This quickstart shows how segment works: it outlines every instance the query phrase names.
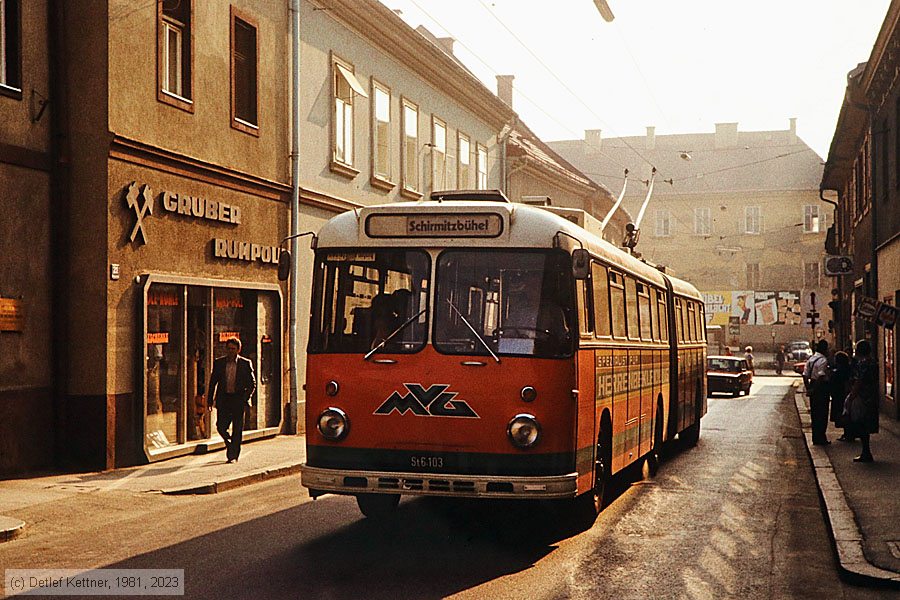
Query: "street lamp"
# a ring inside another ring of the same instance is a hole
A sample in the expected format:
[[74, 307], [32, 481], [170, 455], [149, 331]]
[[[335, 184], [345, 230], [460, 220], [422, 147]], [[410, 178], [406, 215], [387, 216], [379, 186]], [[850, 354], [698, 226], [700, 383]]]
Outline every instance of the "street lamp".
[[611, 10], [606, 0], [594, 0], [595, 5], [602, 18], [607, 22], [612, 22], [614, 19], [614, 15]]

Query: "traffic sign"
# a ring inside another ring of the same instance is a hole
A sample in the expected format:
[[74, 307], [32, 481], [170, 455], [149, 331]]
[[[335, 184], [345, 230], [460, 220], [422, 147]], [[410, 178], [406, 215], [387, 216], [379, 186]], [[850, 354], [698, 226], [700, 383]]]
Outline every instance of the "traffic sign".
[[826, 276], [837, 276], [850, 274], [853, 270], [853, 262], [851, 257], [847, 256], [826, 256], [824, 260], [824, 271]]

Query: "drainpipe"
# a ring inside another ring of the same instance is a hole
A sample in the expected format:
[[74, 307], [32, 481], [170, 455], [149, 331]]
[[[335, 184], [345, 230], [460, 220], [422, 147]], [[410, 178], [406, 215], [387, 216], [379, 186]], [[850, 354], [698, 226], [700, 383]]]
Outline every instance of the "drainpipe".
[[298, 389], [298, 364], [297, 347], [298, 343], [297, 324], [299, 297], [299, 225], [300, 211], [299, 206], [300, 176], [299, 172], [300, 160], [300, 136], [299, 132], [300, 118], [300, 0], [291, 0], [290, 10], [291, 16], [292, 58], [292, 108], [291, 127], [292, 131], [291, 154], [292, 189], [291, 196], [291, 268], [289, 304], [289, 374], [290, 384], [288, 432], [296, 434], [300, 431], [300, 423]]

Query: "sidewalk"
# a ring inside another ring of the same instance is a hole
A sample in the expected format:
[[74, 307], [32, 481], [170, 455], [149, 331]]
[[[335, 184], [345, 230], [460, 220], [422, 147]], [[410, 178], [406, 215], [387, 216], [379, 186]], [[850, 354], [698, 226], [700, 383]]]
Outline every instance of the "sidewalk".
[[837, 441], [842, 432], [830, 423], [826, 435], [832, 443], [824, 446], [812, 446], [809, 401], [799, 380], [795, 384], [794, 398], [807, 448], [810, 455], [820, 493], [827, 513], [830, 530], [841, 568], [845, 574], [866, 583], [900, 586], [900, 454], [900, 425], [882, 414], [880, 421], [880, 432], [871, 436], [871, 448], [876, 462], [866, 464], [852, 462], [860, 450], [859, 442], [848, 443]]
[[[224, 449], [202, 454], [193, 454], [150, 464], [102, 472], [54, 474], [0, 481], [0, 543], [14, 538], [28, 525], [17, 518], [4, 516], [24, 507], [60, 498], [69, 494], [86, 492], [123, 491], [170, 494], [210, 494], [277, 477], [298, 474], [300, 465], [305, 459], [305, 435], [283, 435], [270, 438], [250, 441], [243, 444], [239, 461], [227, 464]], [[225, 446], [216, 435], [209, 445], [214, 448]]]

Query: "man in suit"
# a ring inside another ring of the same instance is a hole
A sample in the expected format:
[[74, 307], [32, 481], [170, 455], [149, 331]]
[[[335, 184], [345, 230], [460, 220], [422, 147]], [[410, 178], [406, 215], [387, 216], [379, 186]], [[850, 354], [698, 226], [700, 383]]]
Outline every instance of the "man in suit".
[[[214, 363], [207, 392], [212, 399], [209, 403], [209, 410], [218, 405], [217, 429], [226, 445], [226, 456], [228, 464], [237, 461], [240, 453], [245, 409], [250, 406], [250, 400], [256, 386], [256, 381], [251, 360], [240, 356], [241, 342], [236, 338], [231, 338], [226, 341], [226, 356], [217, 358]], [[228, 430], [230, 426], [232, 430], [230, 436]]]

